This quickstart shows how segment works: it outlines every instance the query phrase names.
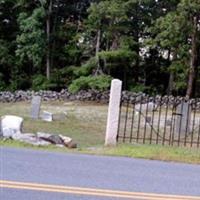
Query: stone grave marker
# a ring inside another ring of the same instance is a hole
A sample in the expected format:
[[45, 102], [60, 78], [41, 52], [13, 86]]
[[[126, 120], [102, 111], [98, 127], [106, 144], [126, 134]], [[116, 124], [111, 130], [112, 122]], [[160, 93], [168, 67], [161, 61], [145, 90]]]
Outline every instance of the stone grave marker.
[[64, 113], [55, 113], [57, 114], [53, 114], [53, 121], [64, 121], [66, 118], [66, 114]]
[[53, 114], [49, 112], [45, 111], [43, 111], [41, 116], [42, 120], [50, 122], [54, 121], [53, 120]]
[[174, 135], [176, 140], [180, 133], [180, 137], [183, 136], [184, 136], [190, 132], [191, 115], [191, 107], [189, 103], [190, 102], [183, 102], [177, 106], [176, 114], [175, 125], [175, 130]]
[[39, 96], [33, 96], [31, 103], [31, 118], [34, 119], [38, 119], [39, 117], [41, 102], [41, 97]]

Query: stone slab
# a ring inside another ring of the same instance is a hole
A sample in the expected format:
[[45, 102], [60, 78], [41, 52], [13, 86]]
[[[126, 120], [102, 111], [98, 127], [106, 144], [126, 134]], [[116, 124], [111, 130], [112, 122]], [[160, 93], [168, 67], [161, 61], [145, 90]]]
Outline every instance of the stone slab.
[[34, 119], [38, 119], [39, 117], [41, 102], [41, 97], [39, 96], [33, 96], [31, 103], [31, 118]]
[[10, 137], [14, 134], [19, 133], [21, 133], [22, 130], [23, 118], [17, 116], [11, 115], [6, 115], [1, 118], [1, 128], [3, 137]]
[[191, 116], [191, 107], [189, 103], [190, 102], [182, 102], [182, 103], [178, 105], [176, 111], [175, 128], [175, 132], [174, 134], [176, 138], [179, 134], [182, 135], [188, 134], [190, 132]]
[[53, 114], [47, 111], [43, 111], [41, 117], [41, 119], [48, 122], [52, 122], [53, 120]]

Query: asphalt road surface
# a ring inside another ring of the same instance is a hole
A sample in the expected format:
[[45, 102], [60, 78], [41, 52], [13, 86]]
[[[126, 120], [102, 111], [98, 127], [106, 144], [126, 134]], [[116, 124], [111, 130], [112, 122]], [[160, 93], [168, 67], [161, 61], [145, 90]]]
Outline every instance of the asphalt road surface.
[[195, 165], [167, 162], [154, 161], [139, 159], [135, 159], [120, 157], [98, 156], [85, 155], [62, 153], [10, 148], [0, 147], [0, 200], [89, 200], [102, 200], [133, 199], [138, 200], [142, 199], [153, 200], [184, 200], [200, 199], [200, 165]]

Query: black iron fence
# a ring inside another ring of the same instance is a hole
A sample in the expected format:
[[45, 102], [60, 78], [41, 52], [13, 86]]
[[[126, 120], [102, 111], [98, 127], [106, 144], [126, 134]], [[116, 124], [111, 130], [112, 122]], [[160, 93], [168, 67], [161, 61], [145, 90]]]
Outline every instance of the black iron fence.
[[159, 144], [166, 145], [179, 146], [200, 147], [200, 103], [199, 99], [194, 99], [190, 100], [183, 98], [161, 97], [136, 96], [129, 99], [124, 100], [121, 104], [119, 122], [118, 134], [117, 138], [118, 142], [124, 142], [150, 144]]

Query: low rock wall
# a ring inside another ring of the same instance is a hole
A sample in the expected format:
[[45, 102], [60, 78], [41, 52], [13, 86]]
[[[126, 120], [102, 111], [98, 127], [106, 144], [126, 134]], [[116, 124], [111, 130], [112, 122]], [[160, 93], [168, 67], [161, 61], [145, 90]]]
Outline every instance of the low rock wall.
[[11, 102], [30, 101], [31, 100], [33, 96], [41, 96], [43, 101], [63, 100], [76, 101], [74, 100], [87, 101], [94, 101], [107, 103], [109, 99], [109, 91], [100, 92], [95, 90], [81, 91], [75, 94], [68, 92], [68, 90], [64, 89], [59, 92], [53, 91], [21, 91], [21, 90], [13, 92], [8, 91], [4, 91], [0, 92], [0, 102], [9, 103], [7, 102]]
[[[79, 101], [92, 101], [104, 103], [108, 103], [109, 99], [109, 91], [106, 91], [100, 92], [96, 90], [80, 91], [78, 93], [74, 94], [70, 93], [68, 90], [64, 89], [59, 92], [53, 91], [21, 91], [21, 90], [13, 92], [8, 91], [4, 91], [0, 92], [0, 102], [4, 102], [6, 103], [10, 102], [31, 101], [32, 97], [37, 95], [42, 97], [43, 102], [44, 101], [51, 101], [58, 100], [62, 101], [63, 100], [74, 101], [78, 100]], [[142, 103], [153, 102], [158, 104], [167, 104], [174, 105], [178, 104], [182, 101], [188, 101], [188, 99], [183, 97], [163, 96], [162, 97], [158, 95], [154, 97], [148, 97], [150, 96], [143, 94], [145, 93], [136, 93], [128, 91], [123, 91], [122, 94], [122, 101], [125, 102], [130, 101], [128, 102]], [[193, 104], [200, 106], [200, 99], [190, 99], [189, 101]]]

